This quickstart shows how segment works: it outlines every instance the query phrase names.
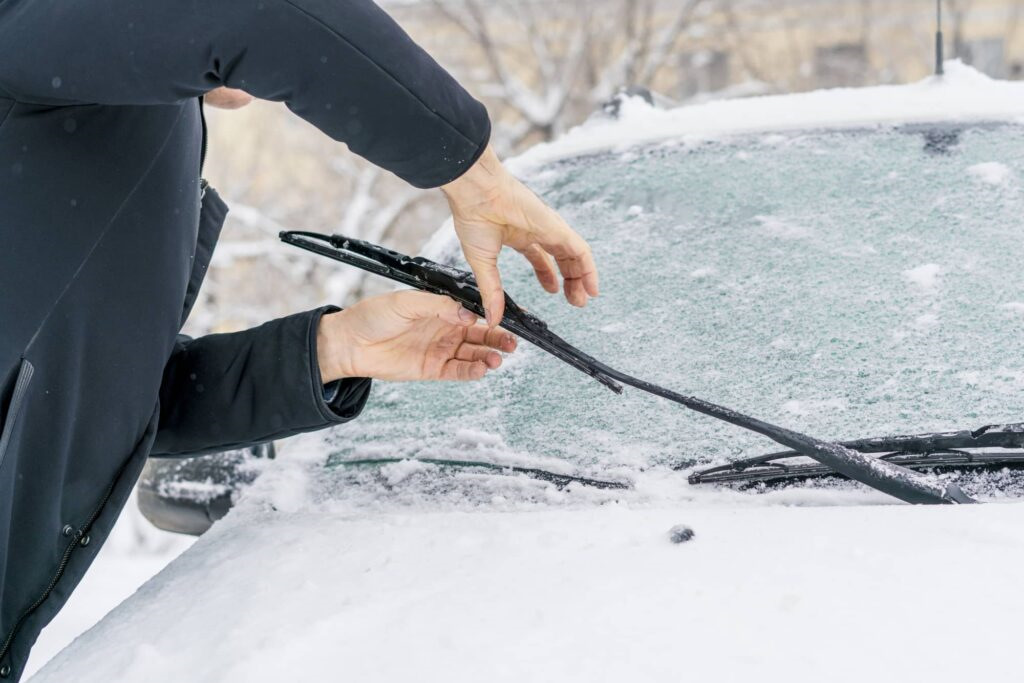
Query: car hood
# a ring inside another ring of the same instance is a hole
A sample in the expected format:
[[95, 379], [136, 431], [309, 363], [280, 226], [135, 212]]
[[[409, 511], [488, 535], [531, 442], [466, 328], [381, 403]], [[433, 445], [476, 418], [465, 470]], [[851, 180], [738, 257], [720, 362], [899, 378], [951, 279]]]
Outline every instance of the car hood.
[[[631, 509], [621, 506], [572, 511], [355, 515], [269, 512], [230, 517], [46, 666], [32, 683], [129, 681], [210, 683], [355, 680], [369, 683], [402, 680], [489, 681], [741, 681], [766, 679], [850, 681], [879, 680], [1009, 680], [1017, 633], [1011, 621], [1024, 607], [1024, 594], [1010, 589], [1024, 560], [1024, 507], [992, 505], [955, 508], [873, 507], [861, 508]], [[678, 546], [668, 541], [667, 530], [682, 522], [694, 528], [695, 538]]]

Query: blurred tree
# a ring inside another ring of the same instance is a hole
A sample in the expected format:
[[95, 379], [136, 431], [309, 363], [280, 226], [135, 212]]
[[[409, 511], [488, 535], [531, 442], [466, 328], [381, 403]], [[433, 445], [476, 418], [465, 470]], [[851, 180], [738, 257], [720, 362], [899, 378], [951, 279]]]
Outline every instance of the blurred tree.
[[458, 29], [472, 44], [472, 49], [488, 67], [484, 72], [466, 70], [462, 79], [488, 100], [500, 125], [496, 141], [504, 151], [521, 149], [524, 145], [549, 140], [580, 121], [621, 88], [632, 85], [650, 85], [667, 66], [675, 66], [674, 56], [682, 35], [694, 25], [702, 6], [711, 6], [715, 0], [684, 0], [667, 4], [660, 0], [569, 0], [557, 3], [546, 0], [430, 0], [437, 15]]

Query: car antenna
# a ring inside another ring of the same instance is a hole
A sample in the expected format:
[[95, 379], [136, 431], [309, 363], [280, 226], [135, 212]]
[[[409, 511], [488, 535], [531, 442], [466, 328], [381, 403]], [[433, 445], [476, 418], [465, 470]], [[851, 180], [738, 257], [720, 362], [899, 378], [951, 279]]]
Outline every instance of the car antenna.
[[[689, 409], [763, 435], [871, 487], [910, 503], [976, 503], [956, 486], [832, 442], [825, 441], [748, 416], [693, 396], [687, 396], [642, 380], [607, 366], [573, 346], [550, 330], [544, 322], [516, 304], [506, 292], [504, 316], [500, 325], [596, 380], [617, 393], [622, 393], [624, 384], [682, 405]], [[413, 258], [368, 242], [343, 236], [299, 231], [284, 231], [279, 236], [286, 243], [396, 281], [419, 290], [451, 297], [475, 314], [483, 316], [484, 312], [481, 295], [473, 274], [420, 257]]]
[[936, 0], [936, 13], [937, 25], [935, 39], [935, 73], [938, 77], [944, 75], [943, 37], [942, 28], [942, 0]]

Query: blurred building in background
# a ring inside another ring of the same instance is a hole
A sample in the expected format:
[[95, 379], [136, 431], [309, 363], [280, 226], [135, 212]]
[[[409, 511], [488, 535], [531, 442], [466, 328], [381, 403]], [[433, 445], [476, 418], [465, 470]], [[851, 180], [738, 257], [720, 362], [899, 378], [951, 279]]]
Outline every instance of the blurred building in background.
[[[489, 107], [494, 123], [494, 143], [505, 156], [553, 137], [581, 122], [624, 87], [642, 84], [682, 105], [713, 99], [802, 91], [820, 88], [908, 82], [928, 76], [934, 67], [935, 2], [928, 0], [394, 0], [382, 3], [410, 34]], [[446, 216], [441, 193], [416, 190], [357, 158], [278, 105], [260, 102], [238, 112], [210, 112], [211, 144], [206, 175], [234, 207], [190, 327], [195, 332], [244, 328], [276, 316], [330, 302], [343, 304], [372, 285], [355, 272], [277, 244], [276, 231], [285, 228], [337, 232], [381, 242], [414, 253]], [[946, 0], [943, 4], [946, 57], [959, 58], [995, 78], [1024, 79], [1024, 2], [1020, 0]]]

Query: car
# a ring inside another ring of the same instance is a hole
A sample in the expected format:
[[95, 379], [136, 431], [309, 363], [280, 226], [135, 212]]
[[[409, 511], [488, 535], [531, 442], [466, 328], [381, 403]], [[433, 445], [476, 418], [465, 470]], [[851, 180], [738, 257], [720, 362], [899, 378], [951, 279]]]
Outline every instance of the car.
[[[689, 484], [693, 472], [778, 448], [762, 437], [630, 389], [619, 395], [539, 349], [525, 345], [482, 383], [378, 384], [362, 417], [337, 429], [280, 444], [280, 454], [242, 493], [235, 508], [183, 555], [44, 667], [33, 681], [238, 681], [325, 680], [651, 681], [784, 679], [788, 680], [1013, 679], [1014, 630], [1001, 622], [1024, 606], [1012, 585], [1023, 557], [1021, 505], [910, 507], [856, 483], [821, 481], [777, 486]], [[992, 81], [962, 64], [949, 63], [946, 76], [914, 84], [755, 98], [662, 111], [637, 98], [513, 162], [512, 167], [590, 241], [601, 270], [601, 296], [581, 312], [539, 292], [526, 265], [512, 255], [501, 264], [506, 290], [557, 333], [590, 355], [631, 374], [824, 439], [969, 429], [1024, 420], [1024, 271], [1020, 267], [1024, 190], [1024, 85]], [[1013, 471], [942, 474], [982, 501], [1012, 502], [1019, 493]], [[458, 245], [447, 225], [423, 251], [434, 260], [459, 265]]]
[[252, 447], [205, 455], [189, 457], [150, 458], [145, 465], [136, 486], [136, 501], [141, 514], [159, 529], [176, 533], [197, 536], [205, 532], [218, 520], [225, 516], [241, 493], [259, 474], [276, 453], [274, 443], [266, 442]]

